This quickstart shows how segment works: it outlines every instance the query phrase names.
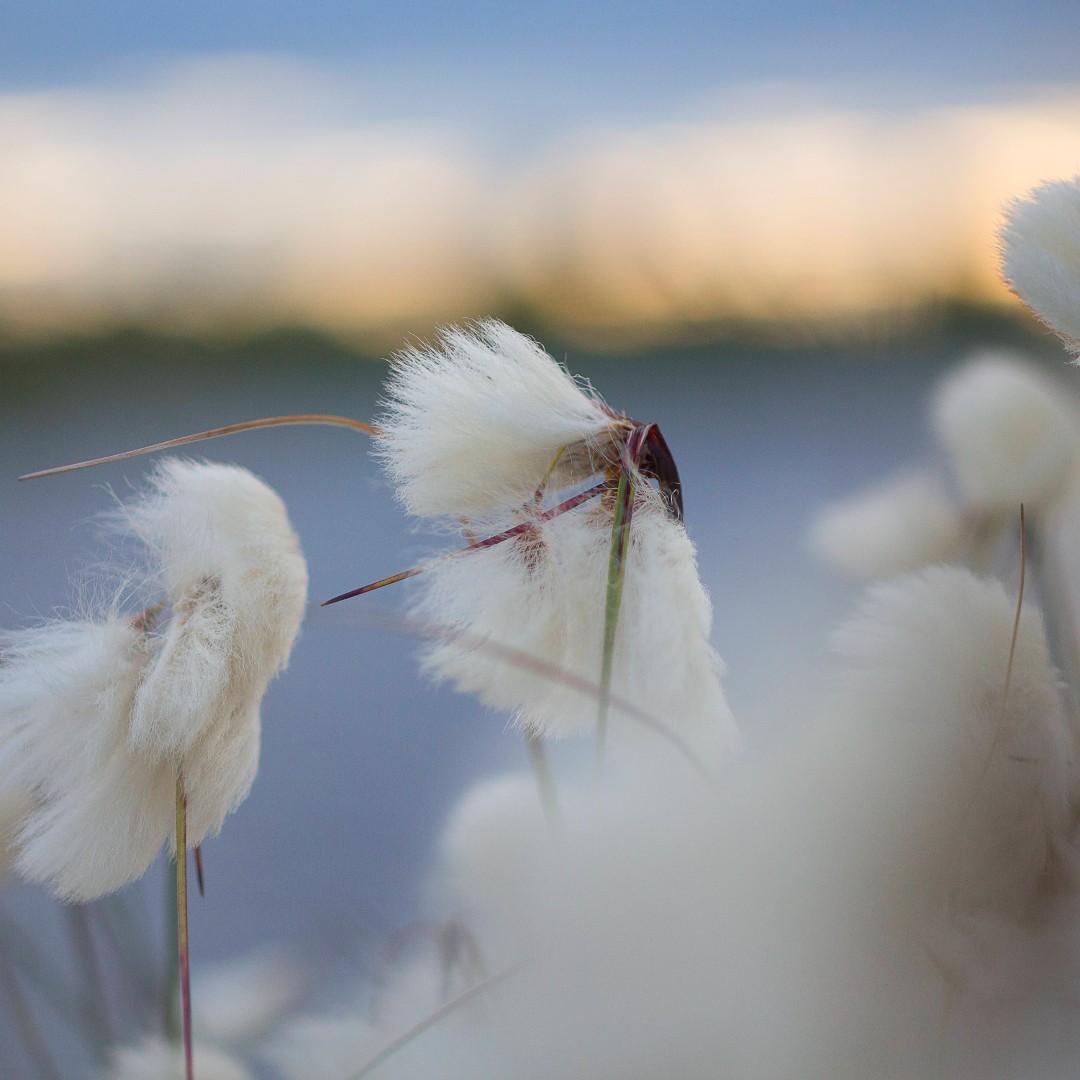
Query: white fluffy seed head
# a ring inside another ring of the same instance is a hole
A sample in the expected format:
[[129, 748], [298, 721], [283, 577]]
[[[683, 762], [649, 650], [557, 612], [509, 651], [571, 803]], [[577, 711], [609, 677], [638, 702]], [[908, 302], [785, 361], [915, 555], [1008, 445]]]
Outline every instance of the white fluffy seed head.
[[16, 867], [26, 879], [47, 883], [63, 899], [85, 901], [119, 888], [142, 873], [157, 854], [174, 824], [174, 785], [172, 764], [129, 747], [127, 729], [136, 689], [149, 656], [145, 636], [128, 619], [113, 615], [101, 622], [57, 623], [4, 637], [0, 670], [0, 775], [5, 786], [32, 792], [34, 809], [23, 818], [16, 835], [19, 852]]
[[185, 753], [213, 722], [244, 715], [257, 705], [270, 679], [285, 666], [303, 616], [307, 589], [307, 569], [283, 504], [275, 492], [249, 472], [238, 467], [170, 459], [156, 467], [148, 493], [121, 508], [119, 518], [146, 547], [171, 611], [160, 636], [158, 654], [139, 687], [132, 718], [131, 741], [159, 755]]
[[811, 526], [809, 541], [815, 552], [828, 563], [857, 579], [872, 580], [909, 572], [929, 564], [951, 561], [957, 557], [963, 544], [964, 532], [962, 515], [937, 478], [925, 471], [905, 474], [850, 499], [825, 506]]
[[0, 678], [0, 789], [26, 789], [35, 803], [18, 828], [18, 870], [32, 880], [47, 882], [60, 897], [84, 901], [117, 889], [143, 872], [175, 829], [175, 775], [183, 776], [187, 796], [189, 845], [200, 843], [248, 793], [258, 765], [260, 702], [268, 681], [285, 663], [303, 613], [307, 578], [304, 562], [278, 496], [246, 471], [229, 467], [170, 461], [157, 468], [150, 493], [121, 510], [118, 516], [146, 544], [151, 562], [146, 575], [165, 591], [163, 621], [157, 630], [148, 616], [122, 617], [114, 611], [98, 621], [57, 623], [4, 638]]
[[414, 515], [483, 518], [500, 509], [522, 505], [531, 498], [564, 447], [598, 436], [614, 422], [595, 396], [583, 390], [563, 368], [534, 341], [497, 320], [485, 320], [468, 329], [451, 328], [442, 332], [438, 347], [409, 348], [394, 357], [379, 425], [383, 433], [376, 448], [405, 508]]
[[945, 379], [937, 391], [933, 411], [936, 433], [949, 454], [951, 466], [964, 497], [977, 509], [1016, 515], [1022, 501], [1031, 512], [1046, 513], [1054, 508], [1073, 476], [1078, 451], [1077, 411], [1054, 382], [1037, 369], [1012, 355], [988, 354], [976, 358]]
[[[523, 728], [549, 738], [594, 730], [598, 714], [598, 696], [559, 676], [559, 671], [595, 687], [600, 680], [612, 521], [610, 508], [591, 504], [539, 525], [535, 534], [443, 561], [425, 575], [427, 590], [420, 612], [434, 623], [466, 630], [467, 638], [439, 641], [427, 654], [427, 669], [496, 708], [512, 710]], [[719, 683], [721, 663], [708, 641], [712, 608], [697, 575], [694, 548], [681, 524], [672, 519], [659, 495], [644, 486], [633, 519], [616, 641], [611, 691], [692, 741], [710, 759], [728, 754], [738, 743], [735, 726]], [[509, 662], [497, 649], [483, 647], [484, 640], [513, 649], [540, 662], [536, 669]], [[619, 728], [629, 733], [640, 724], [612, 707]]]
[[1001, 230], [1002, 274], [1007, 284], [1033, 312], [1058, 334], [1073, 354], [1080, 353], [1080, 176], [1070, 180], [1047, 182], [1034, 189], [1027, 197], [1011, 202], [1006, 209], [1005, 222]]
[[[183, 1080], [185, 1073], [184, 1051], [181, 1045], [155, 1037], [147, 1037], [138, 1044], [112, 1050], [106, 1080]], [[252, 1074], [244, 1064], [231, 1055], [202, 1041], [195, 1041], [193, 1048], [194, 1073], [201, 1080], [252, 1080]]]
[[867, 764], [866, 773], [889, 820], [883, 827], [891, 867], [915, 917], [934, 926], [950, 919], [988, 917], [1018, 924], [1038, 917], [1040, 901], [1054, 891], [1066, 862], [1077, 781], [1075, 750], [1062, 703], [1058, 676], [1052, 667], [1039, 611], [1024, 603], [1007, 697], [1005, 687], [1016, 602], [996, 581], [982, 580], [960, 567], [937, 567], [871, 588], [854, 618], [837, 633], [833, 646], [845, 665], [834, 707], [839, 716], [855, 721], [855, 738], [864, 740], [863, 752], [888, 757], [888, 771]]

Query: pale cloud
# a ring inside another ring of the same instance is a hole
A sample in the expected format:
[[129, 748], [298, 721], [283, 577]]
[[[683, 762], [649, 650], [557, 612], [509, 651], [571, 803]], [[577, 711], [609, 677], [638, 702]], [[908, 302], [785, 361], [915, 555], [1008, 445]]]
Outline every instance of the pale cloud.
[[239, 56], [204, 62], [105, 89], [0, 96], [0, 320], [14, 336], [84, 331], [131, 323], [213, 335], [297, 322], [382, 345], [433, 325], [524, 303], [567, 334], [617, 333], [640, 339], [666, 335], [681, 326], [731, 319], [830, 324], [909, 309], [934, 297], [1011, 303], [997, 279], [994, 238], [1003, 202], [1045, 178], [1071, 175], [1080, 160], [1080, 86], [1026, 94], [1022, 104], [882, 111], [775, 105], [695, 120], [571, 132], [512, 160], [474, 134], [377, 116], [372, 90], [279, 61]]

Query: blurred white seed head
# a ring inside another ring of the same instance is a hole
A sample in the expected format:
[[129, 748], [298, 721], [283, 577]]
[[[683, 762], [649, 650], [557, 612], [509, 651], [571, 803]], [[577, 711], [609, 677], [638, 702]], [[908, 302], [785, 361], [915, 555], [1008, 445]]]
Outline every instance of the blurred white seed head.
[[[184, 1080], [185, 1073], [184, 1052], [182, 1046], [157, 1037], [148, 1037], [137, 1044], [111, 1051], [106, 1080]], [[200, 1040], [196, 1040], [193, 1047], [194, 1074], [201, 1080], [252, 1080], [252, 1074], [246, 1066], [231, 1055]]]
[[1080, 176], [1067, 181], [1046, 182], [1033, 190], [1027, 197], [1012, 201], [1006, 209], [1006, 219], [1001, 231], [1002, 275], [1009, 286], [1032, 311], [1058, 334], [1073, 353], [1080, 353]]
[[298, 1017], [288, 1021], [265, 1048], [265, 1055], [285, 1080], [343, 1080], [353, 1074], [388, 1042], [391, 1036], [367, 1020], [358, 1008], [352, 1011], [341, 1009], [331, 1015]]
[[309, 972], [296, 960], [281, 950], [268, 950], [232, 962], [193, 972], [192, 987], [193, 1026], [200, 1036], [219, 1045], [241, 1045], [271, 1032], [285, 1016], [296, 1007], [309, 989]]
[[1016, 514], [1022, 501], [1031, 512], [1045, 513], [1054, 508], [1073, 476], [1078, 450], [1078, 413], [1055, 383], [1031, 365], [1009, 355], [988, 354], [976, 358], [945, 379], [938, 389], [933, 409], [935, 431], [950, 457], [951, 468], [965, 498], [977, 509]]
[[[523, 728], [549, 738], [593, 730], [597, 720], [598, 698], [552, 673], [551, 667], [596, 686], [601, 669], [612, 514], [602, 503], [593, 503], [539, 525], [533, 534], [438, 563], [428, 574], [421, 612], [434, 623], [467, 630], [467, 638], [440, 641], [428, 651], [427, 668], [493, 707], [512, 711]], [[673, 519], [658, 494], [642, 484], [632, 527], [614, 657], [612, 693], [668, 725], [712, 759], [733, 750], [739, 739], [720, 685], [721, 662], [709, 643], [711, 605], [697, 575], [694, 547], [681, 524]], [[518, 650], [546, 665], [540, 669], [510, 663], [495, 649], [485, 649], [477, 638]], [[617, 727], [627, 731], [638, 723], [613, 709]]]
[[951, 561], [957, 557], [963, 544], [964, 532], [962, 515], [938, 478], [925, 471], [904, 474], [852, 498], [826, 506], [812, 523], [809, 539], [812, 548], [827, 563], [857, 579], [874, 580], [912, 571], [924, 565]]
[[[996, 581], [980, 579], [961, 567], [937, 567], [869, 589], [858, 613], [836, 634], [833, 646], [845, 665], [834, 705], [837, 715], [856, 722], [865, 753], [889, 756], [889, 770], [865, 763], [876, 801], [887, 815], [888, 859], [916, 916], [931, 922], [986, 917], [1018, 924], [1038, 918], [1040, 904], [1060, 886], [1063, 868], [1070, 862], [1071, 808], [1077, 792], [1076, 752], [1063, 707], [1059, 679], [1051, 664], [1040, 612], [1025, 602], [1006, 700], [1005, 682], [1017, 600]], [[889, 795], [890, 775], [896, 791]]]
[[395, 356], [379, 427], [384, 432], [376, 448], [406, 510], [416, 515], [483, 518], [500, 509], [522, 505], [531, 499], [563, 448], [595, 437], [613, 425], [613, 417], [534, 341], [497, 320], [485, 320], [468, 329], [452, 328], [442, 331], [439, 347], [410, 348]]
[[527, 774], [507, 774], [479, 782], [468, 791], [454, 809], [442, 833], [440, 848], [443, 876], [454, 895], [470, 911], [482, 913], [486, 925], [495, 912], [513, 910], [520, 916], [515, 900], [530, 893], [530, 880], [541, 865], [552, 843], [552, 829], [545, 817], [536, 778]]
[[284, 664], [302, 617], [307, 577], [303, 559], [278, 496], [246, 471], [229, 467], [169, 461], [156, 470], [150, 492], [119, 512], [149, 550], [148, 577], [166, 592], [158, 629], [152, 618], [121, 616], [115, 609], [96, 621], [58, 622], [3, 638], [0, 674], [0, 788], [30, 790], [35, 805], [17, 830], [18, 870], [32, 880], [48, 882], [61, 897], [86, 901], [122, 886], [145, 870], [174, 828], [174, 777], [182, 774], [188, 797], [188, 841], [192, 846], [217, 829], [250, 789], [258, 764], [260, 700], [270, 679]]

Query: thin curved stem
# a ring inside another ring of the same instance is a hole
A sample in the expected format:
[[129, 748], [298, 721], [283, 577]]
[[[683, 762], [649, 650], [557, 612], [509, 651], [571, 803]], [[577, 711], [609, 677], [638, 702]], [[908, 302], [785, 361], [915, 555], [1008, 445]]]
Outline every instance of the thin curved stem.
[[319, 425], [347, 427], [374, 437], [381, 435], [381, 431], [373, 425], [347, 417], [325, 414], [295, 414], [247, 421], [192, 434], [103, 457], [46, 469], [19, 476], [18, 480], [31, 480], [114, 462], [197, 442], [261, 428], [282, 426]]

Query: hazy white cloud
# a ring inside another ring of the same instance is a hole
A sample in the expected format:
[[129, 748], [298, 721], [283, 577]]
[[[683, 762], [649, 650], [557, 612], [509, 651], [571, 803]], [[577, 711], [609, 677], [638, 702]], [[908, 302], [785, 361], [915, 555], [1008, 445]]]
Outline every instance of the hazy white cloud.
[[1024, 105], [881, 111], [791, 107], [725, 109], [717, 118], [573, 132], [513, 161], [451, 128], [378, 119], [372, 91], [283, 62], [241, 56], [208, 61], [105, 89], [0, 96], [0, 320], [14, 334], [94, 329], [128, 322], [214, 333], [296, 322], [391, 343], [403, 333], [522, 301], [568, 332], [616, 330], [639, 336], [667, 333], [673, 324], [726, 319], [845, 320], [942, 296], [1008, 302], [997, 276], [994, 236], [1003, 203], [1044, 178], [1071, 175], [1080, 160], [1080, 87], [1026, 96]]

